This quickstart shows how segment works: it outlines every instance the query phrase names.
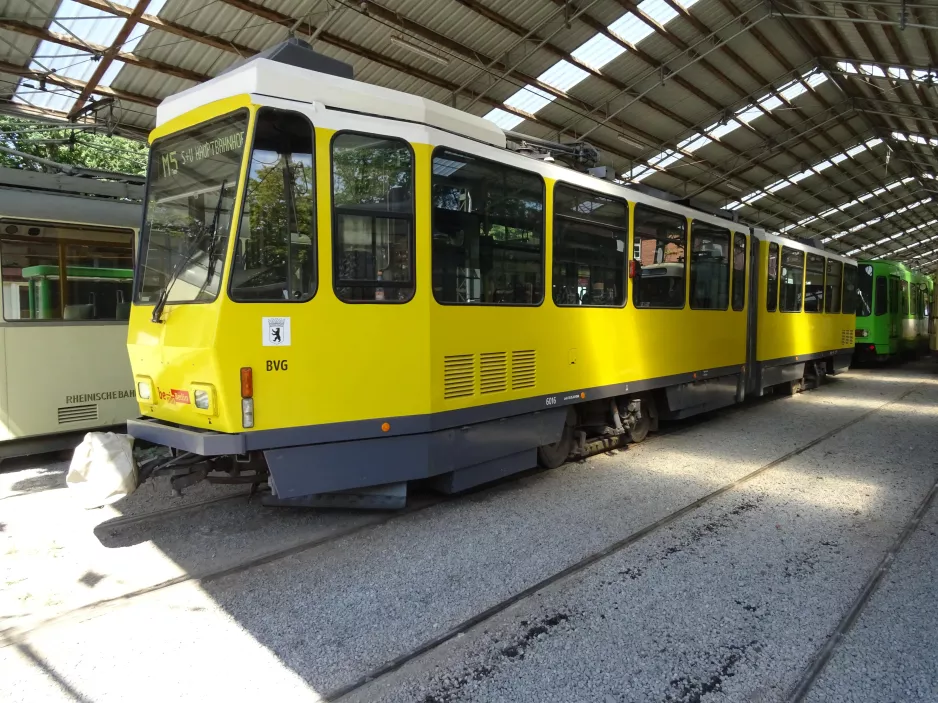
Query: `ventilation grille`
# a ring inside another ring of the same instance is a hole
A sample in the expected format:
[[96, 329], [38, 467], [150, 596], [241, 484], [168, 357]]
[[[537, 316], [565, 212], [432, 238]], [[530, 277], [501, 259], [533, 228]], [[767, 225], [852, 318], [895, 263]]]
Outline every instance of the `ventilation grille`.
[[65, 424], [79, 422], [96, 421], [98, 418], [98, 408], [97, 404], [87, 404], [85, 405], [77, 405], [62, 407], [58, 408], [58, 424]]
[[512, 366], [511, 370], [512, 388], [514, 390], [534, 387], [536, 379], [536, 357], [535, 350], [512, 351]]
[[850, 346], [854, 344], [854, 330], [850, 329], [842, 330], [842, 346]]
[[474, 392], [474, 354], [462, 354], [444, 357], [444, 399], [472, 396]]
[[506, 391], [508, 386], [507, 352], [480, 353], [480, 394], [488, 394]]

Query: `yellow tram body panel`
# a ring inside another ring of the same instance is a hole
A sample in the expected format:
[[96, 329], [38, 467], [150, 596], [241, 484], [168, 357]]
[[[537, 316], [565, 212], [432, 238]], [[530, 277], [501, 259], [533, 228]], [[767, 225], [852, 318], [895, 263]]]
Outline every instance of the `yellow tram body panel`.
[[[431, 278], [430, 191], [432, 144], [411, 144], [415, 158], [416, 293], [403, 305], [347, 304], [333, 294], [332, 217], [328, 204], [331, 184], [329, 147], [334, 130], [316, 128], [318, 211], [318, 292], [311, 301], [287, 307], [278, 303], [237, 303], [225, 294], [230, 273], [226, 267], [219, 298], [210, 304], [166, 306], [163, 325], [151, 323], [149, 307], [134, 306], [129, 331], [129, 350], [137, 382], [153, 383], [151, 400], [138, 399], [143, 415], [182, 425], [232, 433], [430, 414], [552, 394], [589, 393], [588, 389], [695, 373], [703, 380], [710, 370], [744, 366], [746, 359], [746, 322], [749, 300], [742, 310], [693, 310], [685, 284], [683, 309], [639, 309], [634, 306], [629, 289], [625, 308], [562, 308], [551, 301], [551, 268], [545, 266], [545, 300], [537, 307], [457, 306], [440, 304], [433, 299]], [[259, 108], [245, 95], [209, 105], [171, 121], [154, 132], [156, 139], [240, 107]], [[471, 355], [472, 393], [447, 397], [447, 361]], [[262, 346], [262, 319], [290, 316], [291, 346], [275, 349]], [[239, 368], [252, 368], [256, 403], [254, 427], [242, 428]], [[208, 412], [191, 403], [195, 387], [209, 387], [213, 398]], [[552, 217], [545, 218], [545, 262], [552, 261]], [[532, 366], [534, 385], [511, 378], [522, 366], [526, 376]], [[549, 213], [555, 180], [547, 178], [545, 198]], [[278, 370], [268, 370], [268, 363], [278, 363]], [[244, 158], [242, 181], [249, 162]]]
[[[852, 352], [854, 344], [855, 313], [806, 312], [803, 299], [797, 311], [782, 311], [778, 303], [779, 289], [775, 291], [776, 304], [774, 310], [769, 310], [769, 298], [770, 246], [774, 243], [780, 247], [777, 263], [779, 281], [781, 277], [781, 252], [786, 248], [832, 256], [830, 252], [823, 252], [802, 246], [793, 241], [765, 234], [758, 242], [758, 264], [760, 271], [758, 279], [757, 332], [756, 361], [764, 363], [780, 360], [797, 360], [817, 354], [841, 350]], [[802, 291], [805, 285], [806, 270], [802, 269], [801, 279]]]

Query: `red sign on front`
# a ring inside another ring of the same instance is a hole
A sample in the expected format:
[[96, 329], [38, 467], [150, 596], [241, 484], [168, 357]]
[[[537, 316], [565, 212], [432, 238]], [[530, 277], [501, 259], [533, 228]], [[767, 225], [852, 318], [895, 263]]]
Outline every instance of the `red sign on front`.
[[174, 402], [184, 404], [190, 404], [190, 396], [188, 391], [173, 389], [171, 391], [173, 400]]

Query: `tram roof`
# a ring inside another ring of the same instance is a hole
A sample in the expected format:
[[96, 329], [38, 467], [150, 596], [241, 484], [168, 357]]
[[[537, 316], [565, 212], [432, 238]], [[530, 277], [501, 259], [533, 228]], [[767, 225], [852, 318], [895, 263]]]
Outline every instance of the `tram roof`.
[[354, 80], [285, 64], [266, 58], [256, 58], [215, 78], [167, 98], [157, 107], [156, 126], [160, 125], [171, 119], [212, 101], [247, 93], [260, 93], [271, 97], [308, 103], [313, 102], [320, 103], [328, 107], [419, 123], [449, 131], [497, 146], [506, 147], [505, 132], [490, 121], [430, 100], [399, 91]]

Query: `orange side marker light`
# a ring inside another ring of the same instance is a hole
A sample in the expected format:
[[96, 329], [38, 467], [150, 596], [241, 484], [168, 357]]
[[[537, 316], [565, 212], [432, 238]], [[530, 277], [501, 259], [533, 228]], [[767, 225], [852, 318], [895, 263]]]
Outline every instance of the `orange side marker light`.
[[240, 370], [241, 392], [241, 398], [253, 398], [253, 381], [252, 368], [248, 367], [242, 367]]
[[388, 422], [384, 422], [383, 424], [382, 422], [381, 428], [382, 432], [388, 432], [390, 429], [390, 425]]

